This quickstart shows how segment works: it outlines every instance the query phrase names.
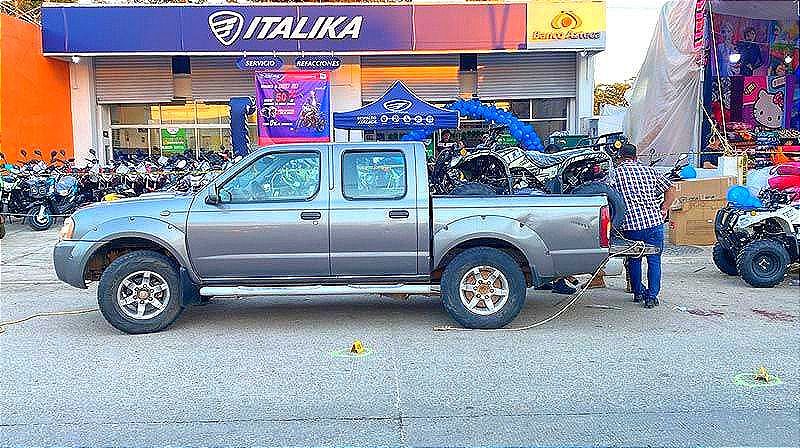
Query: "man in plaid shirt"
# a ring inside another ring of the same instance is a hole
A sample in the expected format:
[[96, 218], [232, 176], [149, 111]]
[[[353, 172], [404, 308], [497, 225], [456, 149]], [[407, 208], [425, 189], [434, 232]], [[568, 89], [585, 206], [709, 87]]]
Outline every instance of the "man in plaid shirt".
[[[610, 177], [608, 185], [619, 191], [626, 201], [627, 209], [622, 230], [625, 237], [630, 240], [643, 242], [664, 249], [664, 222], [669, 208], [675, 197], [675, 190], [668, 178], [651, 167], [638, 163], [635, 145], [626, 144], [620, 149], [621, 163], [614, 171]], [[658, 305], [658, 296], [661, 286], [661, 252], [647, 256], [648, 268], [648, 287], [645, 289], [642, 283], [642, 273], [641, 258], [629, 258], [628, 267], [634, 294], [634, 302], [644, 302], [644, 306], [648, 308]]]

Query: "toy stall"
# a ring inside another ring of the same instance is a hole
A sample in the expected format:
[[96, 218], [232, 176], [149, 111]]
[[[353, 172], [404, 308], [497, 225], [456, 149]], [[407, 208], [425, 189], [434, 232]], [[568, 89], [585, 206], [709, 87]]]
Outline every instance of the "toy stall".
[[798, 51], [800, 35], [796, 1], [759, 2], [749, 1], [740, 2], [715, 0], [708, 2], [706, 37], [705, 77], [703, 87], [704, 125], [702, 131], [701, 157], [700, 162], [706, 166], [725, 164], [727, 160], [720, 160], [720, 154], [740, 157], [741, 172], [772, 166], [800, 159], [800, 58]]

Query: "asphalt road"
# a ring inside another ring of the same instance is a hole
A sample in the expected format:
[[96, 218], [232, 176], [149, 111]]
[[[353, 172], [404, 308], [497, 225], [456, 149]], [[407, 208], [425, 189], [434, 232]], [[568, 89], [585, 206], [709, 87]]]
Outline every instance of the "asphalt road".
[[[99, 313], [39, 318], [8, 327], [0, 336], [0, 445], [166, 446], [171, 445], [392, 445], [727, 445], [798, 446], [800, 442], [800, 318], [780, 322], [752, 312], [754, 308], [800, 315], [800, 289], [791, 278], [775, 289], [758, 290], [719, 273], [711, 263], [708, 248], [669, 248], [665, 260], [665, 289], [661, 306], [651, 311], [635, 305], [624, 291], [624, 277], [608, 278], [609, 289], [593, 290], [573, 308], [548, 325], [522, 332], [434, 332], [431, 327], [451, 323], [437, 300], [421, 297], [403, 301], [376, 297], [221, 300], [187, 310], [172, 328], [157, 334], [134, 336], [121, 334], [105, 323]], [[40, 312], [94, 307], [97, 289], [78, 290], [56, 282], [49, 257], [56, 232], [36, 233], [13, 225], [0, 245], [0, 322]], [[515, 326], [533, 323], [555, 312], [564, 297], [533, 290]], [[782, 384], [753, 388], [734, 384], [736, 374], [752, 372], [761, 364], [780, 377]], [[360, 338], [372, 354], [355, 359], [331, 356]], [[674, 308], [718, 310], [723, 316], [698, 316]], [[589, 308], [589, 304], [614, 306], [621, 309]]]

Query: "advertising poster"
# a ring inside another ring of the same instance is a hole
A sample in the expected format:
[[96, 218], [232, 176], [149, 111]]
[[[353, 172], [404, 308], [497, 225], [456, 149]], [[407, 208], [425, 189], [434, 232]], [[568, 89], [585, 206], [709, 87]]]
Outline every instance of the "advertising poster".
[[[715, 25], [716, 61], [712, 61], [712, 74], [717, 75], [717, 65], [721, 76], [766, 76], [768, 72], [770, 35], [772, 22], [767, 20], [746, 18], [737, 16], [714, 14]], [[731, 60], [731, 54], [738, 54], [738, 59]]]
[[259, 146], [280, 143], [305, 142], [330, 142], [331, 127], [330, 118], [330, 81], [328, 72], [267, 72], [255, 74]]
[[185, 128], [163, 128], [161, 131], [161, 145], [164, 153], [182, 153], [188, 149], [188, 141]]

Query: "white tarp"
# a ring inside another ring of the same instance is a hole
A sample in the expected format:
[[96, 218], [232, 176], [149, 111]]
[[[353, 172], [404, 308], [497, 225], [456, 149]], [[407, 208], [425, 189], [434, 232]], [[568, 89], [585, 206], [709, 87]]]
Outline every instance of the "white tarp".
[[624, 127], [626, 135], [636, 145], [643, 160], [663, 159], [660, 165], [672, 164], [679, 154], [690, 152], [697, 154], [700, 98], [702, 86], [702, 72], [696, 61], [693, 44], [695, 20], [695, 0], [680, 0], [666, 3], [662, 8], [653, 37], [638, 76], [628, 93], [630, 105], [626, 114]]

